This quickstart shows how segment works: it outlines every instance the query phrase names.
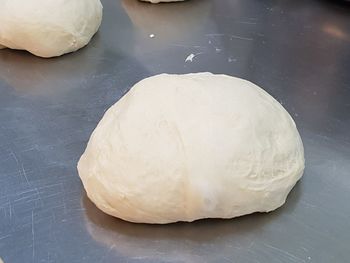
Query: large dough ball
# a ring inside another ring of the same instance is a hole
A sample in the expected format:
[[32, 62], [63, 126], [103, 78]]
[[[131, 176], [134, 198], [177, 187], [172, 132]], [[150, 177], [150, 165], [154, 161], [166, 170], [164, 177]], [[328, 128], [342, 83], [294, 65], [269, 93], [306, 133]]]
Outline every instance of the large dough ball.
[[7, 0], [0, 0], [0, 45], [8, 47], [8, 48], [26, 50], [40, 57], [53, 57], [62, 55], [79, 49], [86, 45], [97, 31], [101, 23], [102, 15], [102, 5], [100, 0]]
[[289, 192], [302, 175], [304, 168], [304, 155], [302, 142], [294, 122], [285, 109], [266, 92], [248, 81], [224, 75], [214, 75], [210, 73], [198, 73], [185, 75], [170, 75], [164, 74], [145, 79], [134, 86], [122, 99], [109, 109], [93, 133], [87, 147], [78, 164], [79, 173], [89, 197], [100, 209], [109, 214], [132, 222], [155, 223], [167, 223], [179, 221], [191, 221], [203, 218], [230, 218], [256, 212], [266, 212], [276, 209], [284, 203]]

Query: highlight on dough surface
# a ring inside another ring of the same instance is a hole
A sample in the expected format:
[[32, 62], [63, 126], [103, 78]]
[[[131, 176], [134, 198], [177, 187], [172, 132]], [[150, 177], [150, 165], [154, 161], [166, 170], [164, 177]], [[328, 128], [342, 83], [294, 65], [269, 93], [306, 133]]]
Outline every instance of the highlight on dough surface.
[[269, 212], [283, 205], [290, 191], [303, 174], [304, 166], [304, 151], [302, 142], [293, 119], [283, 107], [265, 91], [249, 81], [225, 75], [216, 75], [209, 73], [194, 73], [196, 74], [174, 75], [162, 74], [145, 79], [136, 84], [126, 95], [108, 110], [92, 134], [85, 151], [78, 164], [78, 170], [88, 196], [100, 209], [106, 213], [131, 222], [161, 224], [182, 221], [192, 221], [204, 218], [231, 218], [256, 212]]
[[187, 1], [185, 0], [142, 0], [140, 1], [153, 3], [155, 4], [163, 2], [174, 2]]
[[0, 48], [7, 47], [12, 49], [25, 50], [37, 56], [46, 58], [59, 56], [68, 53], [73, 52], [87, 45], [100, 26], [102, 18], [102, 5], [100, 0], [73, 0], [69, 1], [61, 0], [0, 0], [0, 25]]

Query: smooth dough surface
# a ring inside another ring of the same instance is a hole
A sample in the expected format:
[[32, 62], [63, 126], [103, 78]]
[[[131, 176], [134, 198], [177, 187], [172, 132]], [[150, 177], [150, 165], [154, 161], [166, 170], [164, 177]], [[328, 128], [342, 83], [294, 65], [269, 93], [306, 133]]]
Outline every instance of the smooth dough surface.
[[304, 168], [304, 154], [303, 145], [295, 124], [289, 114], [278, 102], [262, 89], [248, 81], [224, 75], [216, 75], [209, 73], [198, 73], [183, 75], [170, 75], [164, 74], [145, 79], [138, 83], [119, 101], [107, 111], [90, 138], [87, 147], [78, 164], [78, 171], [88, 195], [98, 208], [111, 215], [129, 221], [143, 223], [169, 223], [179, 221], [192, 221], [203, 218], [231, 218], [255, 212], [266, 212], [271, 211], [283, 205], [289, 192], [302, 175]]
[[2, 46], [14, 49], [26, 50], [35, 55], [42, 57], [54, 57], [78, 50], [88, 44], [93, 35], [97, 32], [102, 20], [102, 5], [100, 0], [24, 0], [0, 0], [0, 50]]

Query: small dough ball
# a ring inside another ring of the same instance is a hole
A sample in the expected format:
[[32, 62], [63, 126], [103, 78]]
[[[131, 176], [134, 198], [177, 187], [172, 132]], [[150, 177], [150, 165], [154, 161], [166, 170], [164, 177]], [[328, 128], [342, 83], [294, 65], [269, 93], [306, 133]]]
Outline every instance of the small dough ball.
[[278, 102], [262, 89], [248, 81], [224, 75], [216, 75], [209, 73], [197, 73], [184, 75], [170, 75], [164, 74], [145, 79], [138, 83], [119, 101], [107, 111], [92, 135], [85, 151], [78, 164], [78, 171], [90, 199], [104, 212], [128, 221], [143, 223], [169, 223], [179, 221], [192, 221], [204, 218], [231, 218], [256, 212], [266, 212], [271, 211], [283, 205], [289, 192], [302, 175], [304, 168], [304, 154], [303, 145], [295, 124], [289, 114]]
[[163, 2], [175, 2], [186, 1], [184, 0], [142, 0], [140, 1], [153, 3], [155, 4]]
[[0, 0], [0, 45], [15, 49], [26, 50], [35, 55], [42, 57], [54, 57], [78, 50], [86, 45], [97, 31], [101, 23], [102, 17], [102, 5], [100, 0], [21, 0]]

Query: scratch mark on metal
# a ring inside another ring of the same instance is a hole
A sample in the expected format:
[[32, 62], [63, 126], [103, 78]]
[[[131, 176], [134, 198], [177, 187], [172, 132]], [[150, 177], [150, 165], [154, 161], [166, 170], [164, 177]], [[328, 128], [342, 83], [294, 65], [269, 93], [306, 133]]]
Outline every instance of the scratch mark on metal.
[[[63, 195], [62, 199], [63, 203], [62, 201], [63, 209], [63, 213], [66, 214], [67, 214], [67, 209], [66, 204], [65, 195]], [[63, 184], [61, 184], [61, 193], [64, 193], [65, 191]]]
[[252, 38], [248, 38], [235, 35], [230, 35], [230, 39], [232, 40], [233, 39], [245, 40], [250, 41], [254, 40]]
[[6, 235], [1, 237], [0, 236], [0, 240], [6, 239], [7, 238], [11, 236], [12, 235]]
[[306, 206], [313, 208], [316, 208], [317, 206], [310, 203], [306, 201], [303, 200], [300, 202]]
[[10, 203], [8, 200], [7, 202], [0, 206], [0, 209], [6, 209], [7, 206], [11, 204]]
[[217, 33], [213, 34], [207, 34], [204, 36], [210, 37], [223, 36], [225, 36], [225, 34], [220, 34]]
[[223, 255], [223, 259], [228, 262], [232, 263], [235, 262], [230, 259], [224, 256]]
[[255, 244], [255, 241], [253, 241], [249, 244], [248, 248], [252, 248]]
[[38, 200], [40, 200], [42, 206], [44, 206], [44, 203], [42, 199], [39, 190], [38, 192], [38, 188], [34, 188], [34, 189], [36, 192], [38, 196]]
[[24, 168], [23, 164], [21, 164], [22, 169], [22, 173], [25, 178], [28, 185], [29, 185], [29, 183], [26, 172]]
[[52, 187], [57, 186], [61, 186], [62, 188], [63, 184], [61, 183], [54, 183], [56, 184], [51, 184], [40, 187], [37, 188], [40, 189], [40, 190]]
[[10, 201], [9, 207], [10, 221], [12, 218], [12, 205]]
[[35, 242], [34, 227], [34, 211], [32, 210], [31, 220], [31, 224], [32, 240], [32, 257], [34, 263], [35, 253]]
[[98, 263], [102, 263], [111, 250], [115, 247], [114, 243], [113, 245], [111, 245], [107, 252], [104, 254], [98, 262]]
[[37, 193], [33, 191], [35, 193], [25, 196], [23, 196], [19, 198], [14, 200], [13, 202], [15, 202], [15, 203], [23, 200], [29, 198]]
[[211, 37], [218, 37], [225, 36], [230, 37], [231, 40], [236, 39], [250, 41], [254, 40], [252, 39], [254, 38], [249, 38], [236, 35], [230, 34], [207, 34], [204, 36]]
[[206, 49], [205, 48], [207, 47], [197, 45], [193, 46], [189, 45], [177, 44], [170, 44], [170, 46], [180, 47], [189, 48]]
[[282, 249], [280, 249], [271, 245], [267, 244], [264, 244], [264, 246], [265, 246], [272, 249], [273, 250], [274, 250], [281, 253], [282, 254], [287, 256], [287, 257], [295, 262], [305, 262], [303, 263], [307, 262], [305, 260], [298, 257]]
[[244, 24], [255, 25], [258, 23], [253, 22], [243, 21], [239, 21], [236, 23]]
[[[13, 151], [10, 150], [10, 155], [12, 155], [12, 156], [15, 160], [17, 164], [17, 167], [21, 166], [20, 165], [20, 163], [16, 155]], [[26, 174], [22, 174], [22, 173], [24, 169], [23, 168], [23, 164], [21, 164], [22, 170], [22, 171], [20, 170], [18, 170], [19, 174], [24, 176], [25, 179], [28, 185], [29, 185], [29, 182], [27, 177]]]
[[18, 170], [19, 174], [24, 176], [25, 179], [28, 185], [29, 185], [29, 183], [28, 179], [24, 170], [23, 164], [20, 163], [15, 153], [11, 150], [10, 151], [10, 155], [12, 155], [15, 160], [18, 167], [21, 165], [22, 169], [23, 170]]
[[17, 194], [17, 195], [21, 195], [26, 193], [31, 192], [34, 190], [32, 189], [28, 189], [30, 190], [26, 190]]

